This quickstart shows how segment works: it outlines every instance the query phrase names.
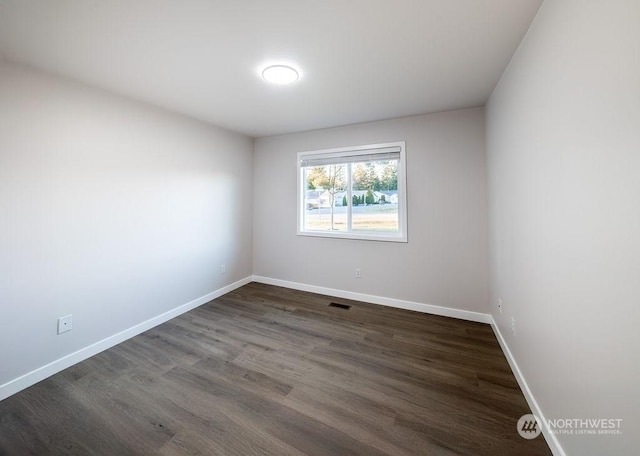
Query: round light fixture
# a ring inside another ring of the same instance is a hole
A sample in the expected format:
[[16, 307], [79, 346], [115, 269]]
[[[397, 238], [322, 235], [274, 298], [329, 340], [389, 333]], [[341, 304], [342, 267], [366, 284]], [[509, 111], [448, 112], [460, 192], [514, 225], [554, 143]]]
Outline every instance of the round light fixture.
[[284, 65], [273, 65], [264, 69], [262, 73], [262, 78], [271, 83], [284, 85], [293, 83], [298, 80], [299, 76], [298, 72], [294, 68]]

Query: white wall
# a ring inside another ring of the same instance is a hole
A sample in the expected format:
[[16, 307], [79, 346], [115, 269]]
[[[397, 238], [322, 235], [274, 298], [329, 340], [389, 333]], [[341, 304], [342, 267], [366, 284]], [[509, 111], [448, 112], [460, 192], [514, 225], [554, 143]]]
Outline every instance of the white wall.
[[[488, 234], [485, 180], [485, 145], [483, 108], [477, 108], [429, 115], [417, 116], [330, 129], [257, 139], [255, 143], [254, 178], [254, 275], [359, 293], [486, 313], [489, 309], [488, 272]], [[296, 200], [297, 152], [400, 140], [406, 140], [408, 195], [408, 244], [398, 243], [296, 236]], [[362, 268], [362, 279], [354, 279], [355, 267]]]
[[[491, 247], [492, 313], [546, 418], [623, 418], [623, 436], [559, 436], [561, 444], [569, 455], [638, 455], [640, 414], [640, 149], [640, 3], [636, 0], [546, 0], [491, 98], [487, 110], [487, 129]], [[498, 314], [494, 303], [499, 296], [504, 300], [503, 315]], [[510, 318], [516, 319], [516, 336], [511, 333]]]
[[[0, 64], [0, 304], [0, 385], [61, 357], [252, 274], [252, 140], [205, 124], [4, 62]], [[73, 313], [73, 331], [56, 336], [57, 317]], [[219, 274], [220, 263], [227, 263], [227, 275]]]

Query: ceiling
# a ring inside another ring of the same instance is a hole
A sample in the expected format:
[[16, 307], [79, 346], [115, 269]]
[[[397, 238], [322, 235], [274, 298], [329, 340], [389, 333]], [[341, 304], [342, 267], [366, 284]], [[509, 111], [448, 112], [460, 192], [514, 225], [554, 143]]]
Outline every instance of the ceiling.
[[[543, 0], [0, 0], [0, 52], [4, 58], [51, 72], [252, 136], [258, 137], [483, 105], [486, 101], [536, 13]], [[284, 62], [294, 65], [302, 75], [292, 86], [272, 86], [260, 78], [260, 71], [265, 65]]]

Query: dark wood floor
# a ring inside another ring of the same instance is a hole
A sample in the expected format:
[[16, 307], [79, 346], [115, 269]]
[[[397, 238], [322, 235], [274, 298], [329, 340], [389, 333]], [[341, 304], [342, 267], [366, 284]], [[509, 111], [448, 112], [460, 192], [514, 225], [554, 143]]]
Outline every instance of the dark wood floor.
[[[530, 412], [489, 325], [395, 309], [252, 283], [72, 367], [5, 400], [0, 403], [0, 454], [5, 455], [348, 455], [551, 455], [542, 435], [533, 441], [523, 440], [514, 428], [520, 415]], [[332, 301], [352, 306], [349, 310], [328, 306]]]

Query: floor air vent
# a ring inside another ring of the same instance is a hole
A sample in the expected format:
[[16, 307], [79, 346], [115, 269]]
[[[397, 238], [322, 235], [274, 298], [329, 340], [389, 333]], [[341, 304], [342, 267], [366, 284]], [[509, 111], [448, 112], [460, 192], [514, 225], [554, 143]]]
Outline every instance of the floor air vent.
[[349, 305], [338, 303], [333, 302], [328, 305], [331, 307], [339, 308], [341, 309], [348, 310], [352, 307]]

